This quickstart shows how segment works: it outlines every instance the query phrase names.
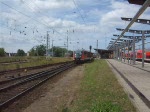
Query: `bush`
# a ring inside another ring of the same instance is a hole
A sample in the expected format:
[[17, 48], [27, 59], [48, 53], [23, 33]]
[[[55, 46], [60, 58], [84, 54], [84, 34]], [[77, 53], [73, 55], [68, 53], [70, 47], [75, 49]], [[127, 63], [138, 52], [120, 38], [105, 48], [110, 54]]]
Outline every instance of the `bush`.
[[25, 54], [24, 50], [20, 49], [18, 49], [17, 54], [17, 56], [25, 56]]
[[4, 48], [0, 48], [0, 56], [5, 56], [5, 52]]

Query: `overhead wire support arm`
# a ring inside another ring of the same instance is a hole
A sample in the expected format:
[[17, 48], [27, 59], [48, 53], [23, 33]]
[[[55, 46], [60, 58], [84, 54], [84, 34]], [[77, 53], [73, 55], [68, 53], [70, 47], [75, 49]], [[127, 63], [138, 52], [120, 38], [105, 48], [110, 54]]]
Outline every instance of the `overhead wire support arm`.
[[[134, 22], [145, 24], [150, 25], [150, 20], [146, 19], [138, 19]], [[130, 21], [134, 18], [129, 18], [121, 17], [122, 20], [126, 21]]]
[[[133, 36], [129, 36], [124, 35], [123, 38], [133, 39]], [[142, 36], [134, 36], [134, 37], [138, 38], [142, 38]], [[146, 38], [150, 37], [150, 35], [145, 35], [145, 39]], [[117, 36], [117, 37], [121, 35], [117, 35], [115, 34], [112, 36]], [[116, 39], [115, 38], [115, 40], [116, 40]]]
[[[150, 30], [136, 30], [129, 29], [125, 32], [128, 32], [133, 33], [142, 34], [143, 31], [144, 31], [145, 34], [150, 34]], [[124, 31], [126, 29], [116, 28], [118, 31]]]

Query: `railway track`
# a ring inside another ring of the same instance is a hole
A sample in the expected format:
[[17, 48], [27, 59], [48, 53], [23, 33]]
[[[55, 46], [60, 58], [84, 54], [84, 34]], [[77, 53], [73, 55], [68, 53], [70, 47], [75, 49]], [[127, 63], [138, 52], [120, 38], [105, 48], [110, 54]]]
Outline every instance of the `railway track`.
[[0, 84], [3, 85], [0, 89], [0, 111], [6, 108], [7, 107], [16, 100], [18, 99], [27, 93], [40, 85], [52, 77], [70, 68], [75, 66], [76, 65], [72, 62], [68, 63], [66, 63], [55, 68], [51, 70], [43, 71], [38, 73], [32, 74], [28, 76], [20, 78], [21, 79], [16, 79], [16, 81], [13, 80], [8, 82], [2, 83]]
[[8, 62], [0, 62], [1, 65], [7, 65], [11, 64], [24, 63], [28, 63], [30, 61], [24, 60], [20, 61], [16, 61]]
[[[64, 62], [63, 64], [61, 63], [52, 65], [42, 68], [30, 70], [19, 71], [17, 72], [18, 71], [8, 73], [3, 75], [0, 75], [0, 86], [1, 88], [1, 84], [14, 80], [16, 80], [24, 77], [28, 77], [30, 75], [34, 75], [34, 74], [42, 71], [49, 70], [53, 69], [62, 65], [65, 64]], [[66, 62], [66, 65], [68, 63], [70, 62]]]

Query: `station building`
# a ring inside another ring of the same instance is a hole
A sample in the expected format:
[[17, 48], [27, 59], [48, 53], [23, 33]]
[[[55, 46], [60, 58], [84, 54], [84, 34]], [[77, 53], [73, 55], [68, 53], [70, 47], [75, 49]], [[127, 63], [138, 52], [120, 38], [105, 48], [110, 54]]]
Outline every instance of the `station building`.
[[113, 50], [101, 49], [94, 49], [97, 53], [98, 51], [98, 56], [97, 57], [104, 59], [109, 59], [113, 58]]

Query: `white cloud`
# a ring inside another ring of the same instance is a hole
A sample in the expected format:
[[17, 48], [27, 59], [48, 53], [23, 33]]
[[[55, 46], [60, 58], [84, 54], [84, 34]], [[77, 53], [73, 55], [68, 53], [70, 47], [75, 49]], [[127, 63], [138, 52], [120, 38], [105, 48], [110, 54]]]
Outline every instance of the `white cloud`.
[[[115, 0], [75, 0], [77, 7], [72, 0], [14, 0], [10, 1], [8, 0], [2, 0], [7, 4], [16, 9], [16, 11], [8, 7], [3, 5], [2, 10], [0, 10], [0, 16], [3, 18], [0, 18], [0, 36], [4, 38], [0, 40], [1, 43], [4, 42], [2, 45], [6, 47], [15, 46], [14, 44], [20, 43], [14, 47], [15, 51], [19, 45], [27, 51], [32, 47], [30, 46], [36, 45], [42, 43], [46, 44], [46, 38], [45, 38], [47, 31], [49, 31], [50, 37], [54, 39], [54, 46], [63, 46], [66, 41], [67, 31], [68, 30], [69, 41], [73, 44], [69, 46], [71, 50], [75, 44], [76, 46], [78, 41], [80, 42], [79, 47], [86, 49], [88, 49], [89, 45], [96, 46], [96, 41], [99, 40], [101, 44], [101, 48], [105, 48], [105, 44], [106, 45], [112, 37], [114, 33], [120, 33], [122, 32], [117, 32], [115, 28], [119, 27], [121, 28], [125, 28], [129, 22], [125, 22], [121, 20], [121, 17], [133, 17], [138, 10], [142, 6], [136, 5], [132, 5], [125, 1], [120, 2]], [[140, 18], [144, 18], [149, 19], [150, 17], [150, 10], [148, 9], [145, 13], [140, 16]], [[149, 27], [139, 24], [135, 24], [130, 28], [139, 28], [145, 29]], [[10, 31], [12, 31], [12, 35], [8, 35]], [[24, 33], [20, 34], [19, 31], [24, 31]], [[14, 28], [16, 27], [15, 31], [10, 28]], [[9, 40], [10, 43], [4, 43]], [[26, 42], [23, 45], [23, 41], [28, 41]], [[53, 28], [55, 32], [53, 35]], [[107, 38], [107, 43], [106, 43], [106, 36]], [[29, 17], [24, 16], [28, 15]], [[13, 49], [9, 49], [10, 51]], [[26, 35], [23, 34], [26, 33]], [[84, 22], [83, 20], [84, 17]]]
[[35, 11], [43, 11], [47, 10], [51, 11], [56, 10], [70, 10], [74, 8], [75, 8], [75, 7], [72, 1], [70, 0], [43, 0], [45, 1], [39, 0], [24, 0], [24, 4], [29, 4], [31, 8], [32, 7], [34, 10]]

